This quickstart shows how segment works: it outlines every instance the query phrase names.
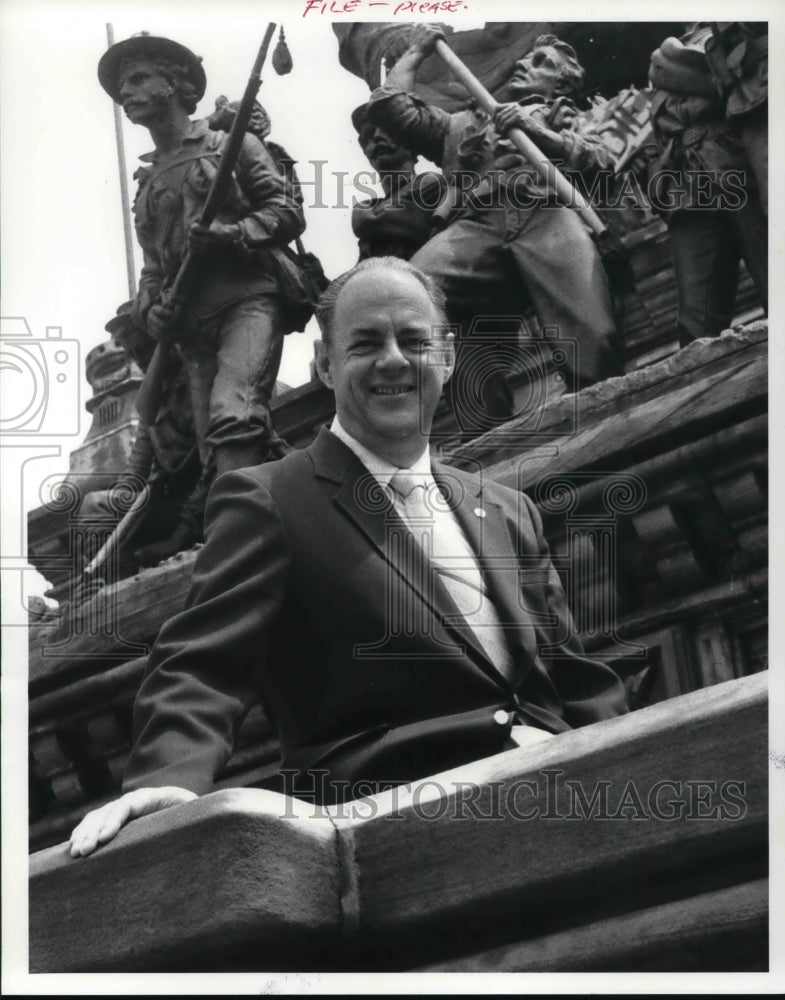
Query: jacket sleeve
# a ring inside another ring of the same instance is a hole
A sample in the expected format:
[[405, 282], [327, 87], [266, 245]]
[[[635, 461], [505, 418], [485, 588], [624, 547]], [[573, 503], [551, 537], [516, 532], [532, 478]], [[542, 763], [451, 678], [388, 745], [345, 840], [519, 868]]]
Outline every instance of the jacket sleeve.
[[143, 264], [140, 274], [137, 293], [130, 310], [130, 315], [133, 322], [142, 329], [147, 330], [147, 316], [152, 305], [158, 301], [164, 281], [164, 276], [158, 255], [155, 251], [148, 249], [143, 249]]
[[238, 158], [236, 174], [240, 186], [252, 209], [248, 214], [238, 220], [244, 242], [250, 248], [272, 243], [285, 246], [301, 234], [305, 228], [301, 200], [298, 201], [295, 185], [275, 165], [269, 153], [255, 136], [246, 133]]
[[589, 132], [583, 132], [572, 129], [565, 129], [558, 133], [562, 141], [562, 148], [563, 166], [565, 170], [591, 174], [598, 171], [611, 169], [613, 165], [613, 158], [609, 149], [599, 135]]
[[628, 709], [624, 687], [617, 675], [606, 665], [585, 655], [566, 598], [559, 576], [551, 560], [549, 548], [542, 529], [542, 520], [536, 507], [528, 497], [522, 494], [529, 511], [536, 538], [540, 567], [538, 578], [546, 581], [544, 585], [549, 624], [542, 629], [543, 639], [539, 653], [562, 703], [565, 721], [575, 728], [626, 713]]
[[557, 136], [562, 147], [558, 156], [552, 154], [565, 171], [585, 173], [590, 175], [600, 170], [612, 169], [614, 162], [613, 155], [601, 135], [585, 127], [574, 127], [568, 124], [558, 124], [562, 108], [575, 112], [575, 107], [569, 100], [564, 103], [532, 105], [532, 116]]
[[202, 794], [211, 789], [215, 776], [232, 751], [236, 729], [254, 697], [272, 629], [284, 600], [289, 572], [289, 552], [286, 535], [274, 500], [251, 473], [229, 472], [218, 479], [209, 497], [206, 516], [205, 544], [198, 556], [185, 609], [164, 625], [153, 648], [134, 710], [134, 746], [126, 767], [124, 789], [175, 785]]

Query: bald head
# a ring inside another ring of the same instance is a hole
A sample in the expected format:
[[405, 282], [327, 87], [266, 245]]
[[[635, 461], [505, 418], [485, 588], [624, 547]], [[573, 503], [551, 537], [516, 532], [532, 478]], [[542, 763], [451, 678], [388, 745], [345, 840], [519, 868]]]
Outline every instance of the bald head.
[[408, 274], [421, 284], [425, 290], [435, 311], [439, 325], [443, 327], [448, 325], [446, 315], [444, 294], [433, 279], [406, 261], [396, 257], [377, 257], [363, 260], [331, 282], [320, 298], [315, 313], [323, 342], [329, 345], [333, 338], [333, 332], [336, 303], [343, 288], [357, 275], [369, 273], [376, 279], [381, 278], [381, 272], [386, 270]]

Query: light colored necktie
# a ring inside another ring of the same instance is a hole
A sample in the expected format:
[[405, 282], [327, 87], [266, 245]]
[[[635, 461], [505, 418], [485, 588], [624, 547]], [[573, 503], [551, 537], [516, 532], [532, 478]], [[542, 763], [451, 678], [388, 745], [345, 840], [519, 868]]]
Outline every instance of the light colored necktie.
[[442, 582], [490, 660], [507, 681], [511, 681], [513, 674], [513, 663], [497, 612], [488, 594], [473, 551], [433, 480], [421, 474], [400, 470], [390, 479], [390, 486], [397, 496], [407, 524], [420, 547], [431, 561]]

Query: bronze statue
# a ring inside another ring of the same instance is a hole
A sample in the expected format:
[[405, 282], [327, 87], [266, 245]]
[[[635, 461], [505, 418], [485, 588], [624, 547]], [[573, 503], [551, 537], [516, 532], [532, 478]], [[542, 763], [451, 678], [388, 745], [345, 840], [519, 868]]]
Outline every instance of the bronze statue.
[[367, 105], [363, 104], [352, 112], [352, 122], [358, 134], [359, 143], [370, 164], [377, 173], [384, 195], [357, 202], [352, 209], [352, 229], [358, 240], [359, 259], [383, 256], [393, 256], [408, 260], [429, 239], [434, 222], [434, 210], [441, 199], [443, 179], [440, 175], [431, 171], [417, 175], [414, 169], [417, 157], [393, 139], [380, 127], [369, 122], [367, 118]]
[[[137, 173], [138, 187], [134, 207], [136, 230], [144, 255], [139, 291], [130, 310], [131, 321], [159, 342], [176, 345], [187, 377], [203, 477], [208, 483], [214, 474], [281, 456], [281, 440], [273, 436], [268, 404], [281, 358], [284, 334], [298, 327], [287, 297], [292, 262], [286, 246], [305, 229], [301, 207], [265, 147], [252, 135], [244, 135], [229, 195], [208, 229], [197, 222], [227, 136], [210, 129], [207, 122], [189, 118], [204, 93], [207, 82], [200, 58], [184, 46], [167, 38], [140, 34], [111, 46], [101, 58], [98, 69], [99, 80], [111, 98], [122, 105], [130, 122], [148, 128], [155, 147]], [[175, 308], [169, 290], [189, 247], [197, 256], [197, 275], [183, 308]], [[173, 539], [174, 551], [183, 547], [182, 539]]]
[[470, 109], [452, 115], [413, 96], [418, 67], [432, 51], [442, 31], [430, 25], [417, 25], [412, 29], [410, 45], [389, 74], [384, 85], [371, 94], [367, 116], [414, 153], [423, 154], [441, 167], [449, 186], [446, 202], [436, 210], [445, 219], [445, 228], [414, 255], [411, 262], [438, 280], [447, 294], [450, 319], [464, 327], [476, 316], [520, 315], [528, 305], [533, 305], [542, 326], [557, 330], [560, 337], [578, 346], [568, 373], [573, 390], [621, 372], [608, 285], [599, 253], [586, 229], [572, 210], [555, 204], [552, 192], [503, 136], [508, 127], [521, 127], [545, 154], [569, 170], [590, 172], [610, 167], [611, 157], [598, 136], [582, 134], [572, 128], [576, 113], [572, 99], [583, 81], [583, 71], [572, 48], [554, 36], [540, 36], [530, 54], [518, 61], [505, 89], [509, 101], [501, 106], [492, 122], [486, 113]]
[[661, 154], [651, 166], [650, 190], [657, 193], [653, 204], [668, 226], [678, 297], [678, 334], [682, 346], [702, 337], [715, 336], [730, 326], [738, 283], [739, 262], [743, 257], [765, 308], [767, 304], [767, 220], [761, 200], [762, 193], [740, 137], [726, 113], [725, 103], [707, 59], [707, 47], [715, 39], [710, 24], [696, 23], [679, 39], [668, 37], [652, 55], [649, 75], [655, 90], [651, 107], [652, 126]]
[[763, 211], [768, 211], [768, 22], [712, 22], [712, 36], [706, 41], [706, 56], [725, 107], [726, 118], [741, 142], [754, 175]]

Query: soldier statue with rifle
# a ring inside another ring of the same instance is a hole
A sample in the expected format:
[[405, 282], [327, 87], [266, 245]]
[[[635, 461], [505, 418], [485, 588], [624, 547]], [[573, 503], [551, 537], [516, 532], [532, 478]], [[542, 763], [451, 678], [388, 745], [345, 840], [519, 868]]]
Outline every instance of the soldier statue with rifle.
[[[261, 142], [246, 131], [246, 119], [229, 136], [189, 117], [204, 94], [207, 82], [200, 58], [183, 45], [166, 38], [141, 34], [112, 45], [98, 62], [99, 82], [132, 122], [149, 129], [155, 151], [142, 157], [134, 209], [136, 232], [144, 257], [138, 292], [130, 308], [130, 319], [160, 345], [146, 375], [146, 403], [138, 406], [144, 423], [154, 421], [158, 406], [154, 391], [166, 367], [166, 358], [179, 355], [188, 383], [203, 480], [208, 483], [215, 474], [279, 457], [287, 447], [273, 432], [268, 405], [280, 362], [284, 334], [304, 326], [302, 299], [306, 293], [294, 256], [286, 247], [305, 229], [302, 211], [289, 184]], [[191, 522], [180, 522], [165, 546], [172, 553], [197, 542]], [[271, 25], [254, 69], [258, 75], [272, 31]], [[222, 182], [218, 197], [216, 193], [218, 173]], [[247, 102], [249, 113], [255, 90]]]

